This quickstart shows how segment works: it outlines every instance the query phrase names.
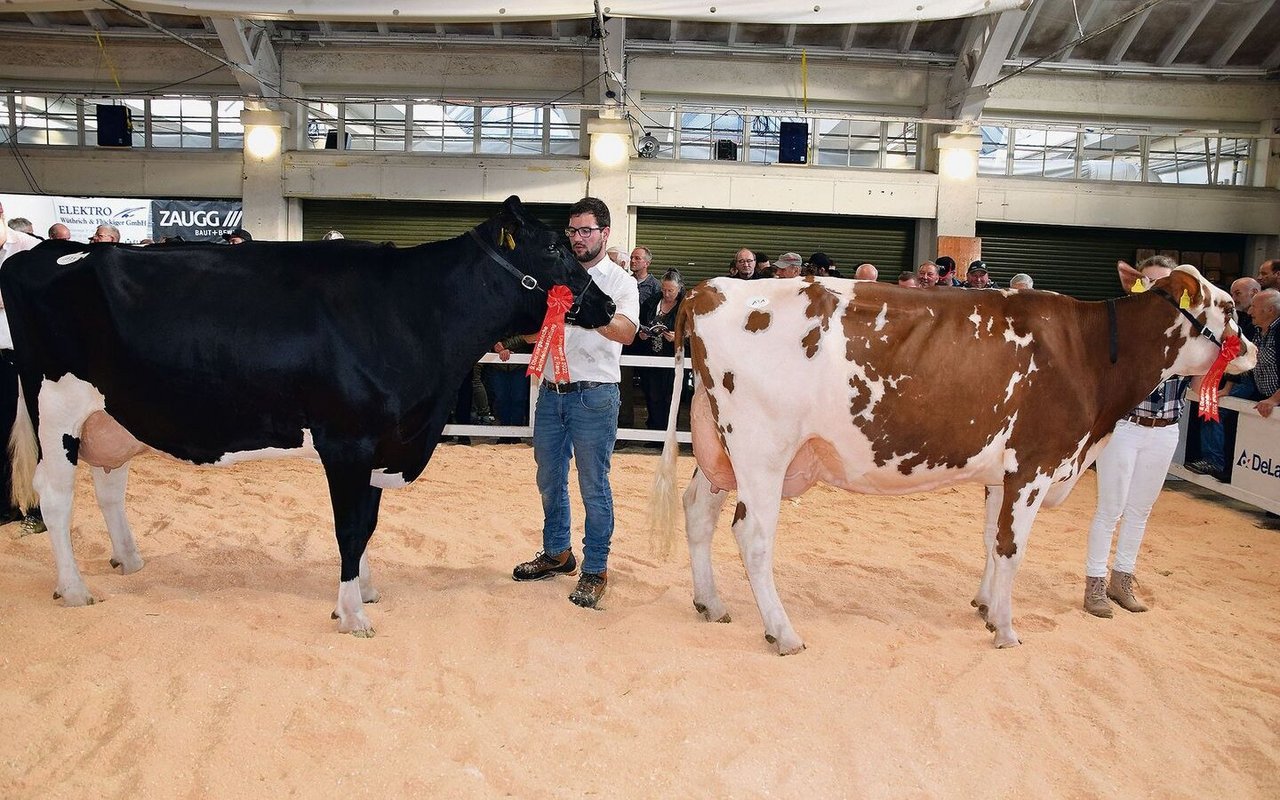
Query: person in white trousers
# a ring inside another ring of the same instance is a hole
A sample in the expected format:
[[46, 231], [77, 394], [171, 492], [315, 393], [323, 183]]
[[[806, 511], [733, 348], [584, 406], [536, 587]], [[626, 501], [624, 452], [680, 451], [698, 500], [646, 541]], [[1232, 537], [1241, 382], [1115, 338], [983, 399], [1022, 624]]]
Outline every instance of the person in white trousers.
[[[1110, 600], [1131, 612], [1143, 612], [1149, 609], [1132, 593], [1138, 554], [1151, 510], [1160, 493], [1179, 439], [1179, 421], [1189, 377], [1173, 376], [1156, 387], [1148, 397], [1119, 421], [1112, 436], [1097, 460], [1098, 502], [1088, 535], [1084, 610], [1095, 616], [1109, 618], [1113, 615]], [[1169, 274], [1176, 265], [1169, 257], [1155, 256], [1138, 265], [1147, 288], [1156, 280]], [[1121, 283], [1127, 291], [1133, 291], [1137, 275], [1124, 264], [1120, 269]], [[1117, 523], [1119, 527], [1114, 560], [1108, 582], [1107, 564]]]

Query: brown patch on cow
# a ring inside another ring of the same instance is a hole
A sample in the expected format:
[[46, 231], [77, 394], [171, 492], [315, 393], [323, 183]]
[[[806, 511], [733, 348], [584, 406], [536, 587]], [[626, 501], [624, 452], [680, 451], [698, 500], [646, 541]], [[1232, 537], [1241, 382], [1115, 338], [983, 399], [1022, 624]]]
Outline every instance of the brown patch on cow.
[[730, 393], [734, 392], [734, 373], [730, 371], [729, 372], [725, 372], [722, 378], [722, 384], [726, 391]]
[[745, 519], [747, 514], [747, 510], [744, 502], [739, 501], [736, 506], [732, 522], [731, 524], [735, 525]]
[[805, 312], [806, 318], [819, 320], [823, 330], [828, 329], [832, 318], [839, 303], [840, 297], [832, 290], [817, 282], [811, 282], [799, 290], [799, 294], [805, 296], [808, 301]]
[[819, 327], [815, 326], [808, 331], [802, 339], [801, 344], [805, 351], [806, 357], [812, 359], [817, 353], [821, 336], [821, 331]]
[[690, 314], [700, 316], [710, 313], [726, 301], [725, 295], [716, 287], [704, 282], [690, 290], [682, 303], [682, 308], [687, 309]]
[[769, 311], [753, 310], [747, 317], [745, 325], [745, 330], [752, 333], [757, 333], [766, 330], [770, 325], [772, 316]]
[[689, 335], [690, 353], [693, 369], [703, 387], [710, 388], [714, 383], [710, 370], [707, 364], [707, 350], [704, 339], [694, 330], [690, 330]]
[[855, 374], [849, 378], [850, 394], [850, 412], [856, 424], [860, 415], [869, 407], [871, 398], [870, 385], [860, 376]]

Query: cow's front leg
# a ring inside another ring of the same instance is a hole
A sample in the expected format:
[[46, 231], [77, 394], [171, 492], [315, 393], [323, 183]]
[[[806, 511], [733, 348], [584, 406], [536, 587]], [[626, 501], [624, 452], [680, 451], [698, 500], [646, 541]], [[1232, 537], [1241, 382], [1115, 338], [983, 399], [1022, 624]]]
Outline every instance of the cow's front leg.
[[112, 567], [119, 568], [124, 575], [139, 571], [144, 564], [126, 516], [125, 499], [128, 474], [128, 463], [109, 472], [97, 466], [91, 469], [97, 502], [102, 513], [112, 544], [113, 555], [110, 562]]
[[1017, 647], [1021, 642], [1012, 625], [1012, 589], [1015, 575], [1024, 556], [1032, 525], [1050, 484], [1049, 476], [1037, 475], [1029, 480], [1025, 477], [1010, 476], [1006, 479], [998, 519], [994, 558], [994, 573], [990, 591], [990, 604], [987, 616], [988, 628], [994, 627], [996, 648]]
[[728, 494], [724, 492], [713, 492], [711, 485], [699, 468], [695, 473], [683, 496], [687, 537], [690, 555], [694, 592], [694, 608], [708, 621], [727, 623], [731, 621], [731, 617], [715, 586], [711, 553], [711, 546], [718, 517]]
[[42, 514], [54, 555], [57, 577], [54, 598], [61, 599], [67, 606], [76, 607], [94, 604], [95, 599], [84, 582], [75, 559], [70, 534], [74, 488], [75, 464], [69, 461], [65, 450], [49, 442], [42, 442], [43, 451], [47, 456], [41, 458], [35, 469], [33, 484], [40, 497]]
[[986, 622], [989, 630], [994, 631], [994, 627], [986, 620], [991, 603], [991, 592], [995, 569], [995, 550], [999, 516], [1003, 497], [1003, 485], [996, 484], [985, 486], [985, 519], [983, 536], [985, 555], [985, 563], [983, 575], [977, 593], [971, 603]]
[[773, 570], [774, 546], [781, 499], [782, 475], [772, 476], [749, 476], [750, 484], [740, 479], [739, 498], [735, 508], [732, 526], [765, 629], [766, 639], [777, 646], [780, 655], [796, 654], [805, 649], [805, 645], [792, 626], [777, 592]]
[[[317, 447], [324, 465], [334, 513], [335, 529], [341, 560], [340, 581], [336, 608], [332, 616], [339, 621], [339, 631], [361, 637], [373, 637], [373, 626], [363, 609], [364, 595], [362, 589], [367, 587], [376, 599], [376, 594], [368, 584], [368, 565], [364, 558], [367, 545], [376, 524], [382, 489], [368, 485], [369, 466], [352, 467], [344, 463], [335, 464], [326, 460], [326, 453], [318, 440]], [[360, 580], [362, 563], [364, 567], [364, 581]]]

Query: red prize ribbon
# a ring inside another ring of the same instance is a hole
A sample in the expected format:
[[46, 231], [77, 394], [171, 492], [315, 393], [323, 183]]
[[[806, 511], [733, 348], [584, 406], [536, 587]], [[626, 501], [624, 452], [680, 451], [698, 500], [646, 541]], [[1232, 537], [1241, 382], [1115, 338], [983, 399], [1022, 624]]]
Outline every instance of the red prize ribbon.
[[562, 285], [556, 285], [548, 292], [547, 311], [534, 348], [526, 374], [541, 378], [549, 350], [556, 383], [569, 382], [569, 373], [565, 351], [565, 315], [572, 305], [573, 297], [570, 289]]
[[1219, 407], [1218, 390], [1219, 384], [1228, 364], [1238, 356], [1241, 348], [1241, 343], [1238, 336], [1230, 336], [1225, 338], [1218, 357], [1202, 379], [1199, 395], [1199, 410], [1198, 415], [1201, 420], [1219, 422]]

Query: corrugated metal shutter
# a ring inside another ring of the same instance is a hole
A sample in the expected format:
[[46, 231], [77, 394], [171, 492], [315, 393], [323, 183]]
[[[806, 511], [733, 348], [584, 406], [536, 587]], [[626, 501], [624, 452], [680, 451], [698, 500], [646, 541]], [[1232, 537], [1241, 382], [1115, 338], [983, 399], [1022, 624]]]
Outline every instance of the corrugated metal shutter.
[[637, 211], [636, 242], [650, 248], [654, 252], [653, 273], [660, 275], [663, 270], [674, 267], [680, 270], [688, 285], [707, 278], [727, 274], [729, 263], [740, 246], [763, 251], [772, 258], [788, 251], [799, 252], [805, 260], [814, 252], [823, 252], [832, 258], [843, 276], [850, 277], [859, 263], [868, 262], [878, 267], [881, 280], [895, 280], [899, 271], [910, 268], [915, 220], [714, 210], [658, 209], [642, 208]]
[[[1116, 297], [1122, 293], [1117, 276], [1116, 262], [1122, 259], [1134, 265], [1138, 249], [1186, 253], [1213, 253], [1234, 254], [1233, 268], [1225, 264], [1219, 281], [1227, 284], [1238, 275], [1246, 241], [1243, 235], [1023, 225], [996, 223], [978, 223], [977, 234], [982, 240], [982, 258], [989, 265], [991, 277], [1004, 287], [1013, 274], [1024, 272], [1032, 276], [1036, 288], [1051, 290], [1086, 300], [1095, 300]], [[1193, 258], [1177, 260], [1198, 263], [1199, 259]]]
[[[379, 242], [390, 241], [402, 246], [409, 246], [456, 237], [499, 212], [501, 203], [483, 203], [335, 200], [303, 200], [303, 239], [318, 240], [329, 230], [338, 230], [347, 238]], [[530, 204], [525, 207], [540, 219], [554, 227], [563, 225], [567, 219], [568, 204]]]

